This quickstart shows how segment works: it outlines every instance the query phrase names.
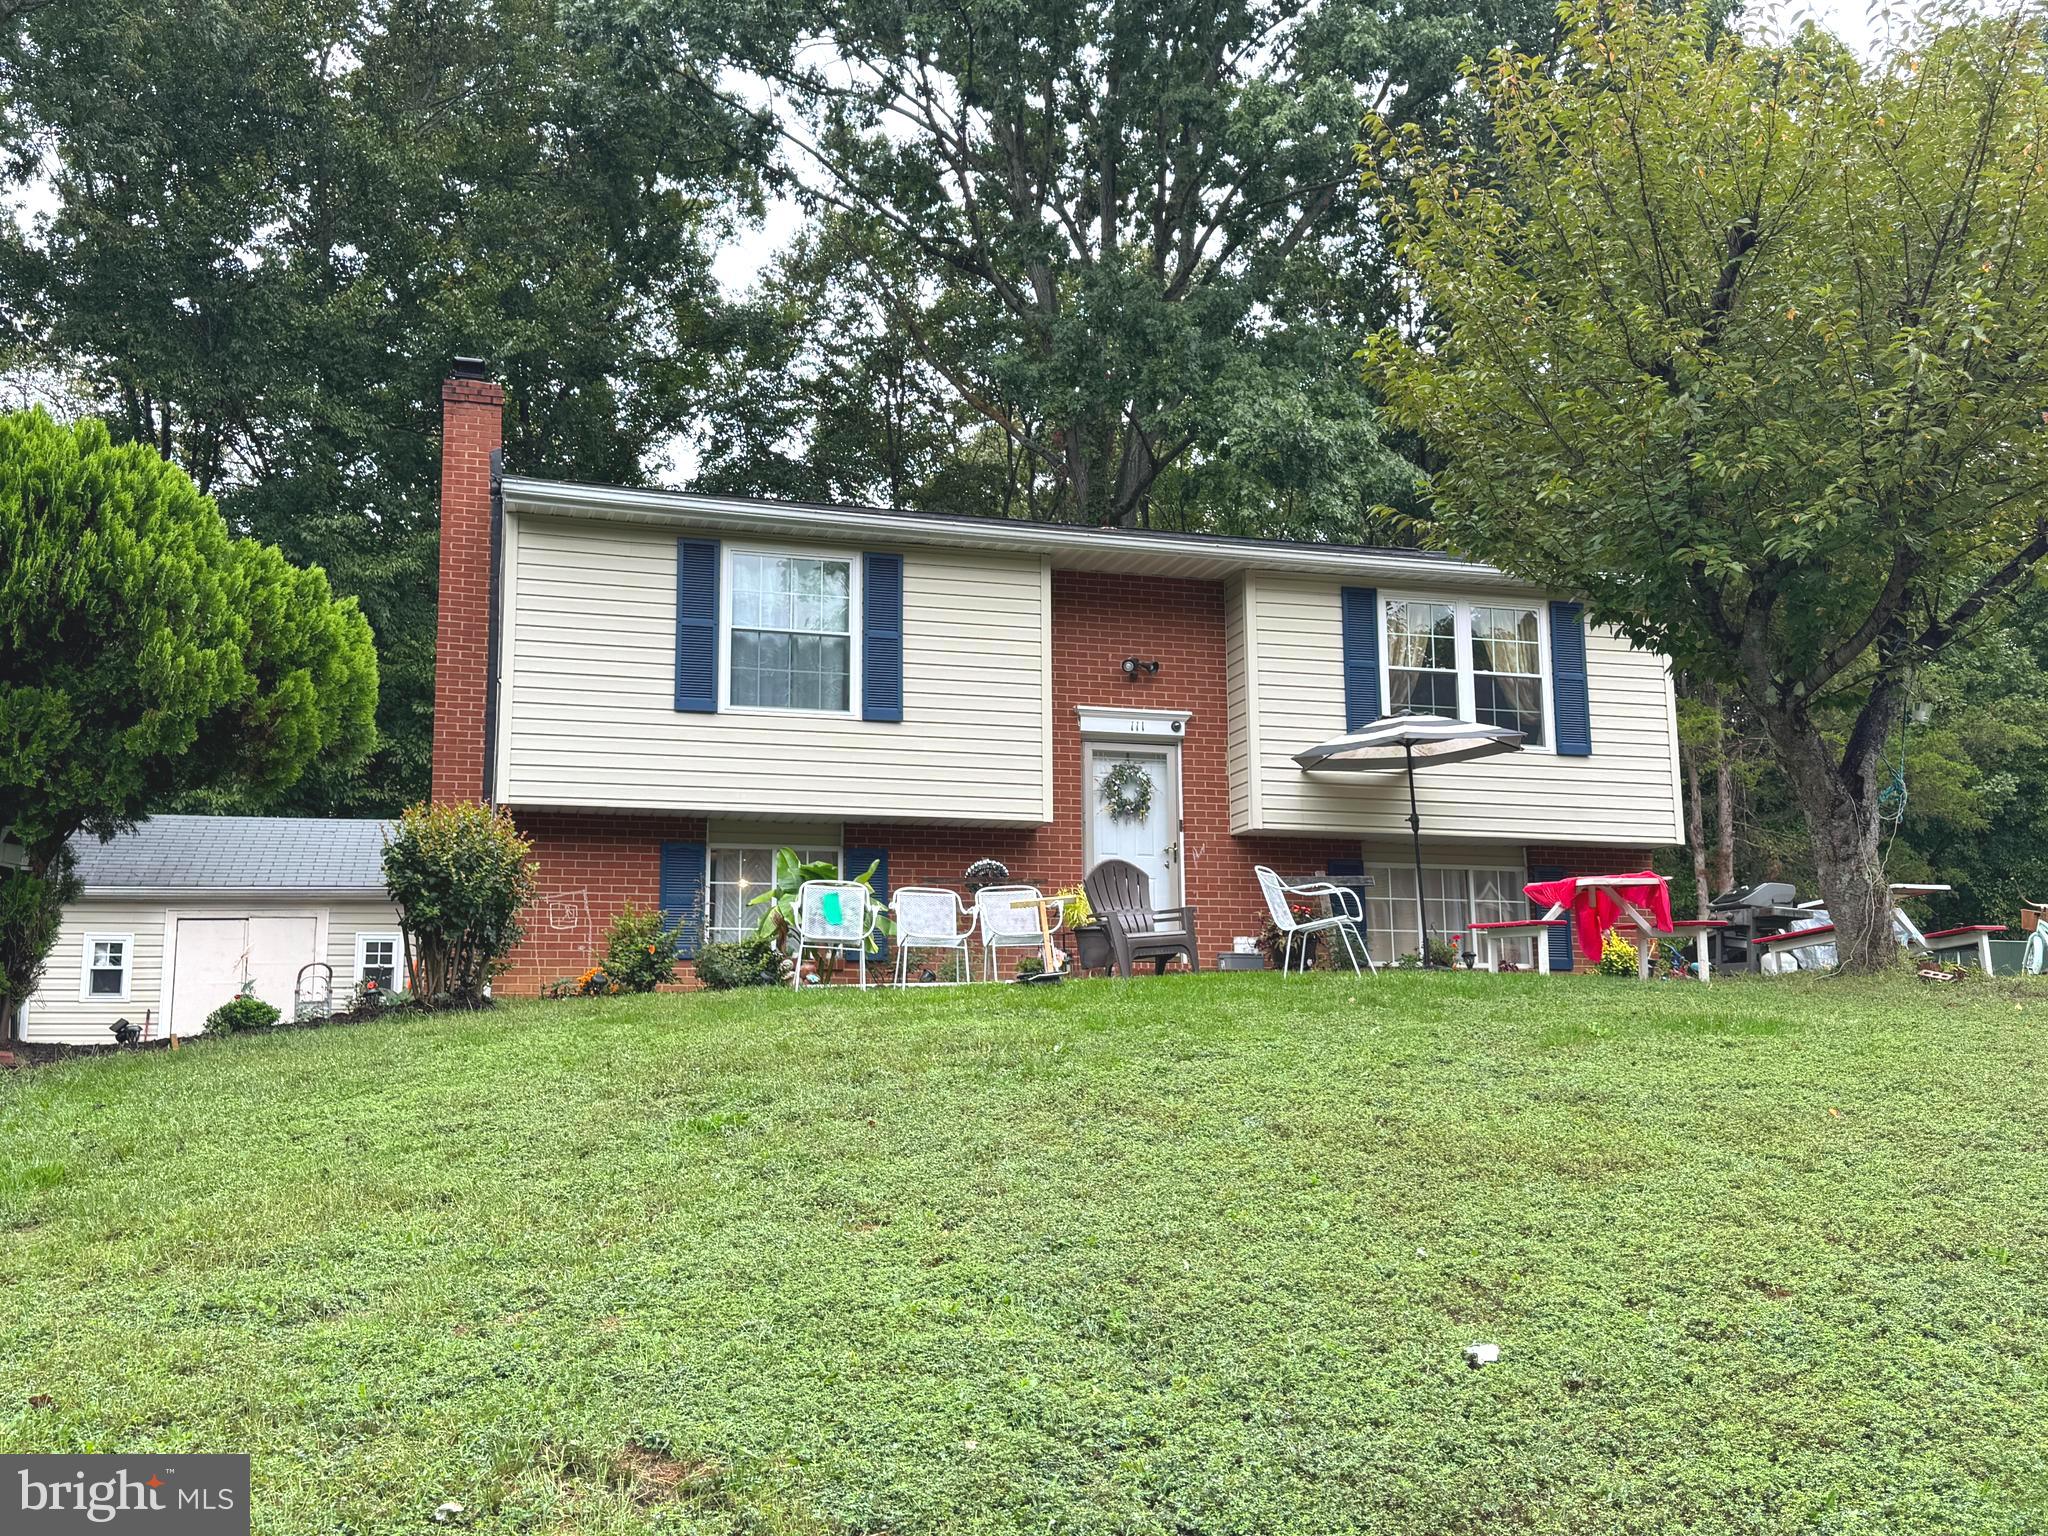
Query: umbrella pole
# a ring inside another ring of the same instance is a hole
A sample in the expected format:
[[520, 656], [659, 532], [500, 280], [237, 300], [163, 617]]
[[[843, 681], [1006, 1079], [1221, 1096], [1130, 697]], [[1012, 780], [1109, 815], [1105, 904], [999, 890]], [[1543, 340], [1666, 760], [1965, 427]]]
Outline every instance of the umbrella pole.
[[1410, 821], [1417, 886], [1416, 897], [1422, 968], [1429, 968], [1430, 962], [1423, 884], [1423, 867], [1420, 837], [1420, 825], [1416, 794], [1412, 745], [1404, 744], [1410, 803]]

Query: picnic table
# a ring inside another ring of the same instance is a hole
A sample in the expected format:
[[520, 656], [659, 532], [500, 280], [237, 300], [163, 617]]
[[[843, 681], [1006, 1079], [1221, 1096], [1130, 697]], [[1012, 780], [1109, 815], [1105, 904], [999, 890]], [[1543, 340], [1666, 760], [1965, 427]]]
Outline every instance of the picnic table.
[[[1568, 910], [1573, 916], [1581, 952], [1596, 962], [1600, 957], [1607, 931], [1625, 922], [1636, 930], [1638, 979], [1647, 980], [1653, 972], [1656, 937], [1667, 934], [1691, 939], [1696, 946], [1697, 974], [1702, 982], [1710, 981], [1709, 936], [1729, 924], [1715, 919], [1673, 921], [1670, 915], [1668, 887], [1663, 877], [1646, 871], [1632, 874], [1576, 876], [1525, 885], [1524, 892], [1532, 901], [1549, 905], [1538, 922], [1548, 925], [1562, 919]], [[1500, 925], [1527, 930], [1527, 924]]]

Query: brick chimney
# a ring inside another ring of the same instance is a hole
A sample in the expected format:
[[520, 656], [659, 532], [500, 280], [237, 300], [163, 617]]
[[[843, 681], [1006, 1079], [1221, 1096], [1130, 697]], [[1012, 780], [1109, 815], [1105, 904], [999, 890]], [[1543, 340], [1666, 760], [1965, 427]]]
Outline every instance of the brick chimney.
[[488, 379], [482, 359], [457, 357], [442, 387], [442, 438], [438, 612], [432, 760], [432, 797], [437, 803], [485, 797], [485, 757], [489, 717], [494, 547], [493, 467], [502, 442], [503, 387]]

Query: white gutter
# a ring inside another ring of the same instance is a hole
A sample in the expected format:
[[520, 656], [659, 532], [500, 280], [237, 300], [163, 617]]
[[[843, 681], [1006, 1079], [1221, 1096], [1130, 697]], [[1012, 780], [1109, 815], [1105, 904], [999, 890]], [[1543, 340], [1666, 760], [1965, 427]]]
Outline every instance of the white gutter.
[[1383, 577], [1530, 591], [1535, 587], [1490, 565], [1444, 557], [1298, 542], [1196, 536], [964, 517], [942, 517], [854, 507], [832, 507], [620, 487], [593, 486], [508, 475], [501, 482], [507, 510], [627, 522], [666, 523], [750, 533], [859, 533], [905, 544], [950, 546], [969, 540], [978, 548], [1044, 556], [1108, 553], [1210, 563], [1236, 569]]

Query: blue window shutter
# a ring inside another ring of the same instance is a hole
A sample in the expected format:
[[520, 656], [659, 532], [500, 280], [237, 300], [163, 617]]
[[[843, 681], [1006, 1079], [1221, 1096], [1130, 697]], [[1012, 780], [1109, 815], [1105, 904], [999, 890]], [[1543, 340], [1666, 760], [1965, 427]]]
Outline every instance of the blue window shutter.
[[1555, 725], [1555, 750], [1558, 755], [1590, 756], [1592, 752], [1585, 629], [1582, 604], [1556, 601], [1549, 603]]
[[659, 906], [669, 926], [680, 931], [679, 955], [685, 959], [693, 959], [702, 941], [706, 901], [706, 845], [698, 842], [664, 841], [660, 847], [659, 886]]
[[690, 712], [717, 712], [718, 629], [720, 544], [715, 540], [678, 539], [677, 548], [676, 669], [675, 709]]
[[[885, 904], [889, 897], [889, 857], [887, 849], [876, 847], [850, 847], [845, 850], [844, 877], [854, 879], [867, 870], [871, 864], [875, 866], [875, 873], [870, 885], [877, 899]], [[887, 959], [888, 954], [888, 942], [886, 937], [877, 935], [881, 946], [873, 960]]]
[[870, 553], [863, 556], [862, 719], [869, 721], [900, 722], [903, 718], [903, 560], [900, 555]]
[[[1574, 943], [1574, 926], [1571, 912], [1569, 907], [1562, 913], [1562, 926], [1551, 929], [1547, 937], [1550, 953], [1550, 967], [1553, 972], [1567, 972], [1573, 968]], [[1560, 866], [1531, 867], [1528, 872], [1530, 883], [1546, 882], [1565, 878], [1569, 871]], [[1531, 903], [1531, 917], [1541, 917], [1546, 909], [1540, 908]]]
[[1379, 606], [1376, 588], [1345, 587], [1341, 589], [1342, 654], [1347, 732], [1361, 729], [1381, 717], [1379, 623]]

